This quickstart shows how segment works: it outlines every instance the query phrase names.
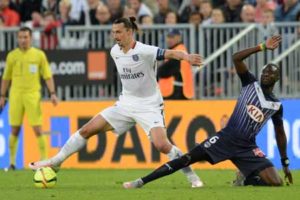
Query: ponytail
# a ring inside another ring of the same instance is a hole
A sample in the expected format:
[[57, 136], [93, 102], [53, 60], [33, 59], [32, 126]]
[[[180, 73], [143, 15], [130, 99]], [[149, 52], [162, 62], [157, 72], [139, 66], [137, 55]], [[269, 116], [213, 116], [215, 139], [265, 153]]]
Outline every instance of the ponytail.
[[129, 18], [129, 19], [132, 25], [132, 30], [134, 31], [138, 31], [138, 27], [136, 23], [136, 18], [132, 16], [130, 17]]

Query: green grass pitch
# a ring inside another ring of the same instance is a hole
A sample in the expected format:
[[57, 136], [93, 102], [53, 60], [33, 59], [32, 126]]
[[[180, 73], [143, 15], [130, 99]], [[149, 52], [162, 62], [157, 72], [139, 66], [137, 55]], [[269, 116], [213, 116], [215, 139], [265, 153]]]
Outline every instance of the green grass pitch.
[[293, 171], [294, 184], [290, 186], [278, 187], [232, 187], [231, 182], [235, 175], [235, 172], [231, 170], [198, 170], [196, 171], [205, 183], [205, 188], [192, 189], [181, 172], [176, 173], [172, 175], [150, 183], [141, 189], [129, 190], [122, 189], [122, 182], [135, 179], [150, 172], [152, 170], [89, 170], [67, 169], [62, 169], [58, 174], [58, 181], [56, 187], [49, 189], [39, 189], [34, 187], [33, 182], [33, 172], [28, 170], [9, 171], [9, 172], [0, 171], [0, 200], [31, 200], [40, 199], [45, 200], [49, 199], [54, 200], [81, 200], [108, 199], [141, 200], [148, 199], [155, 200], [159, 199], [166, 200], [172, 200], [176, 199], [183, 200], [190, 200], [194, 199], [205, 200], [209, 199], [220, 200], [242, 200], [246, 199], [257, 200], [300, 200], [300, 171]]

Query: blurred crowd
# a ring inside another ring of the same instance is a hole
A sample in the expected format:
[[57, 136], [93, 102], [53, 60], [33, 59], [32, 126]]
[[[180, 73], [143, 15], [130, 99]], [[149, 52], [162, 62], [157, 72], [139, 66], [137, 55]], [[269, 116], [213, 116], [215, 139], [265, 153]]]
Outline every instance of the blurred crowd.
[[125, 17], [134, 16], [137, 18], [139, 24], [145, 25], [158, 24], [168, 24], [191, 23], [197, 26], [202, 25], [228, 23], [236, 22], [251, 23], [255, 22], [265, 25], [275, 22], [300, 21], [300, 2], [297, 0], [102, 0], [5, 0], [0, 0], [0, 28], [24, 25], [34, 28], [38, 28], [42, 29], [44, 33], [44, 37], [50, 37], [53, 45], [56, 46], [56, 39], [55, 34], [56, 28], [77, 25], [105, 25], [110, 24], [116, 19], [123, 16]]

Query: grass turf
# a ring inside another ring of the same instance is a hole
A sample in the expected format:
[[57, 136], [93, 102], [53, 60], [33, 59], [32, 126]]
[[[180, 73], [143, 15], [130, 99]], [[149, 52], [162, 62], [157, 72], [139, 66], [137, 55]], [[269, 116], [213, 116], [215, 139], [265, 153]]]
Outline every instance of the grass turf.
[[192, 189], [186, 180], [182, 173], [177, 173], [150, 183], [141, 189], [131, 190], [126, 190], [122, 188], [122, 182], [135, 179], [150, 172], [152, 170], [91, 170], [63, 169], [58, 174], [58, 181], [56, 187], [49, 189], [39, 189], [34, 187], [33, 182], [33, 172], [28, 170], [9, 171], [9, 172], [0, 171], [0, 200], [23, 200], [48, 199], [77, 200], [111, 199], [142, 200], [146, 199], [157, 200], [157, 199], [170, 200], [178, 199], [183, 200], [198, 199], [205, 200], [209, 199], [220, 200], [234, 199], [241, 200], [247, 199], [256, 200], [273, 200], [277, 199], [284, 200], [295, 200], [300, 199], [300, 185], [299, 181], [300, 175], [300, 171], [293, 171], [294, 184], [292, 186], [276, 187], [231, 187], [231, 181], [235, 176], [235, 172], [230, 170], [198, 170], [197, 172], [205, 183], [205, 187], [198, 189]]

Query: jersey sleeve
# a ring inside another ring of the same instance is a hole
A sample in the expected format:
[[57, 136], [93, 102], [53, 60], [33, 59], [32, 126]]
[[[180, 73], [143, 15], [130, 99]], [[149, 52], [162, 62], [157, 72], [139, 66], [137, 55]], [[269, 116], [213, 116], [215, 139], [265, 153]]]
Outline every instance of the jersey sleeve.
[[282, 121], [283, 115], [283, 106], [281, 105], [279, 109], [272, 117], [272, 119], [274, 126], [279, 126], [283, 124], [283, 119]]
[[41, 62], [40, 64], [41, 70], [40, 72], [43, 78], [44, 79], [48, 79], [52, 77], [52, 73], [47, 59], [45, 53], [41, 51]]
[[256, 81], [257, 81], [257, 80], [253, 74], [248, 71], [247, 72], [240, 74], [238, 74], [239, 77], [242, 83], [242, 85], [243, 87]]
[[9, 53], [6, 59], [6, 64], [4, 70], [3, 77], [1, 77], [5, 80], [11, 80], [12, 78], [13, 61], [12, 54]]
[[155, 46], [147, 45], [143, 45], [142, 50], [142, 52], [145, 57], [153, 62], [155, 62], [157, 60], [164, 60], [162, 59], [161, 58], [162, 49], [159, 48]]

